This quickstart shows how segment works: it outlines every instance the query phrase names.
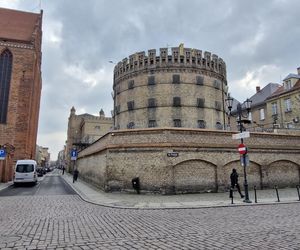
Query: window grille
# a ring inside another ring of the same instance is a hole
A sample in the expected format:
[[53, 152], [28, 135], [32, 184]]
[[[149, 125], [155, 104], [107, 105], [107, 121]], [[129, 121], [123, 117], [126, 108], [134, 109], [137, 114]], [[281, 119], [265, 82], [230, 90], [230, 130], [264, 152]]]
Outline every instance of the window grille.
[[156, 124], [156, 120], [149, 120], [148, 125], [149, 128], [154, 127], [158, 126]]
[[155, 85], [155, 76], [148, 76], [148, 85]]
[[206, 128], [206, 122], [203, 120], [198, 120], [198, 128], [202, 128], [202, 129]]
[[156, 99], [154, 98], [149, 98], [148, 101], [148, 108], [155, 108], [156, 106]]
[[173, 97], [173, 106], [176, 107], [180, 107], [181, 105], [181, 98], [179, 97]]
[[128, 83], [128, 89], [133, 89], [134, 87], [134, 80], [130, 80]]
[[173, 120], [174, 124], [174, 127], [181, 127], [181, 120], [179, 119], [175, 119]]
[[135, 127], [135, 123], [133, 122], [129, 122], [127, 126], [128, 129], [134, 129]]

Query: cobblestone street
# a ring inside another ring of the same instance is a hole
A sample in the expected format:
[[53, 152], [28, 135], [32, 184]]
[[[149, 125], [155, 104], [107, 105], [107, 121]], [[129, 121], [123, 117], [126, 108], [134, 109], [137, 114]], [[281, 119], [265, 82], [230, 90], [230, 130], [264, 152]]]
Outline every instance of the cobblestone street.
[[299, 203], [267, 205], [188, 209], [174, 209], [150, 210], [107, 208], [85, 202], [78, 195], [53, 195], [51, 196], [28, 196], [0, 197], [0, 249], [9, 249], [290, 249], [299, 249], [300, 241], [300, 226]]

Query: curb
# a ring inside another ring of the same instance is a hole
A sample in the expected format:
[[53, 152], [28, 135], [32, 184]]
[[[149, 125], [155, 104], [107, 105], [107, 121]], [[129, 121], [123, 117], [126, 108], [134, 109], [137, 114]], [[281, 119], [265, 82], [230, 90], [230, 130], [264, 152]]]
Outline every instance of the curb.
[[82, 200], [86, 202], [91, 204], [109, 208], [121, 209], [142, 210], [162, 210], [189, 209], [214, 208], [218, 208], [248, 206], [262, 206], [279, 204], [287, 204], [300, 203], [300, 201], [296, 200], [294, 201], [290, 201], [276, 202], [278, 201], [271, 202], [249, 203], [247, 204], [245, 203], [217, 205], [205, 205], [191, 206], [187, 206], [181, 205], [183, 206], [167, 207], [139, 207], [125, 206], [109, 205], [104, 203], [92, 201], [78, 190], [79, 189], [75, 187], [64, 177], [63, 176], [64, 181], [73, 189]]

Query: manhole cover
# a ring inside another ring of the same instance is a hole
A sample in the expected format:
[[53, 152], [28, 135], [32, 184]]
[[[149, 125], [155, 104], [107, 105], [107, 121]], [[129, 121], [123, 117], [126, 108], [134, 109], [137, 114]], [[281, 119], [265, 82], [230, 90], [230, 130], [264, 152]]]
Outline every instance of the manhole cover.
[[9, 243], [18, 241], [23, 237], [19, 236], [8, 236], [0, 235], [0, 242], [3, 243]]

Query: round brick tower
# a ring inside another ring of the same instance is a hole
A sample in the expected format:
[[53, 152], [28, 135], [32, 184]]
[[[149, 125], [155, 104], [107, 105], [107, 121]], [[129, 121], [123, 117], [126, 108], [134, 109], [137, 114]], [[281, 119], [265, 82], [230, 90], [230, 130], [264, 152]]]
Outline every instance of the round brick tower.
[[168, 53], [168, 48], [161, 48], [159, 57], [156, 54], [156, 49], [149, 50], [147, 56], [144, 51], [136, 53], [124, 59], [115, 66], [114, 73], [114, 125], [115, 129], [159, 127], [175, 127], [194, 128], [223, 129], [225, 122], [224, 100], [227, 94], [226, 65], [224, 61], [216, 55], [196, 49], [185, 48], [181, 45], [178, 47], [171, 48], [171, 54]]

